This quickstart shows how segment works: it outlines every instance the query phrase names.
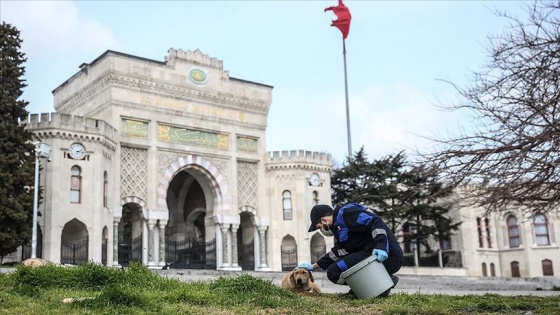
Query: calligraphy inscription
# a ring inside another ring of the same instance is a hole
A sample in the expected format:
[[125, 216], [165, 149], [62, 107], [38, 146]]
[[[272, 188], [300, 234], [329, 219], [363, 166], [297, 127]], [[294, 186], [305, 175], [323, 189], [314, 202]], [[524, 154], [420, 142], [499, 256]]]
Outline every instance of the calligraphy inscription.
[[194, 112], [204, 114], [208, 114], [214, 116], [226, 118], [234, 120], [243, 121], [245, 120], [245, 114], [241, 112], [235, 112], [221, 109], [217, 109], [206, 106], [196, 105], [192, 105], [192, 104], [187, 108], [192, 112]]
[[122, 118], [121, 121], [121, 134], [124, 136], [134, 137], [141, 138], [148, 138], [149, 132], [149, 126], [148, 122]]
[[243, 137], [237, 137], [237, 148], [239, 151], [252, 152], [257, 152], [257, 141], [258, 140], [249, 138]]
[[176, 143], [187, 144], [191, 144], [215, 148], [222, 149], [229, 149], [229, 136], [222, 134], [189, 129], [159, 124], [157, 125], [157, 136], [158, 140]]
[[159, 106], [166, 107], [179, 110], [185, 110], [186, 106], [184, 102], [177, 100], [169, 98], [164, 98], [156, 96], [147, 96], [143, 95], [141, 96], [140, 97], [140, 102], [144, 104]]
[[141, 95], [140, 98], [140, 102], [143, 104], [168, 108], [185, 111], [189, 111], [195, 113], [234, 120], [242, 122], [246, 119], [245, 113], [215, 108], [208, 106], [189, 104], [183, 101], [170, 98], [166, 98], [157, 96], [151, 96]]

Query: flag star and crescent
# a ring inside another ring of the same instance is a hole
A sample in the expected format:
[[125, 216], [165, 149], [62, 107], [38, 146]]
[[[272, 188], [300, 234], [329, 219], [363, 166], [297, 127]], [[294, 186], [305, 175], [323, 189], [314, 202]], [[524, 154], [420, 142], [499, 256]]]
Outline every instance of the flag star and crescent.
[[342, 0], [339, 0], [337, 6], [332, 6], [325, 9], [324, 11], [332, 11], [337, 16], [337, 20], [333, 20], [331, 25], [336, 27], [342, 32], [343, 40], [347, 38], [349, 31], [351, 19], [351, 15], [349, 9], [343, 4]]

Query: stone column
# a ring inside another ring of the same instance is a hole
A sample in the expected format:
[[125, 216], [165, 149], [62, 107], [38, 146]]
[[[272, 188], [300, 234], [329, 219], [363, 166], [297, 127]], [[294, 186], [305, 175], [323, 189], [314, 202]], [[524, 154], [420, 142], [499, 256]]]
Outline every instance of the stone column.
[[238, 257], [237, 238], [237, 233], [239, 226], [238, 224], [232, 224], [231, 227], [231, 242], [232, 254], [231, 252], [232, 260], [232, 266], [237, 268], [238, 264]]
[[228, 237], [229, 225], [221, 225], [222, 236], [223, 256], [223, 266], [230, 266], [229, 251], [229, 241]]
[[165, 227], [167, 223], [167, 221], [161, 221], [160, 219], [159, 226], [159, 264], [160, 266], [164, 266], [166, 262], [165, 251]]
[[114, 217], [113, 220], [113, 266], [119, 266], [118, 257], [118, 244], [119, 235], [118, 230], [118, 225], [121, 218], [117, 217]]
[[259, 268], [268, 268], [267, 262], [266, 241], [267, 243], [266, 236], [266, 231], [268, 227], [266, 226], [259, 226], [258, 229], [259, 235], [260, 255], [260, 264]]
[[154, 258], [154, 233], [155, 221], [151, 220], [150, 219], [147, 223], [148, 229], [148, 266], [152, 266], [155, 265]]

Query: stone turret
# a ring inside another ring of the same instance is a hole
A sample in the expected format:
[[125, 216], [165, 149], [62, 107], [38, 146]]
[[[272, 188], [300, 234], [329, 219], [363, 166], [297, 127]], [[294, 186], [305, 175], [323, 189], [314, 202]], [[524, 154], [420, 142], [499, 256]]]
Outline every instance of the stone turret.
[[57, 113], [43, 113], [39, 114], [30, 114], [26, 123], [26, 128], [42, 139], [55, 137], [69, 139], [79, 139], [102, 143], [110, 148], [114, 150], [118, 142], [118, 131], [106, 122], [102, 120], [79, 116]]
[[332, 169], [332, 158], [330, 154], [303, 150], [293, 150], [287, 151], [273, 151], [269, 152], [265, 163], [267, 171], [270, 170], [295, 169], [302, 169], [326, 172], [330, 172]]

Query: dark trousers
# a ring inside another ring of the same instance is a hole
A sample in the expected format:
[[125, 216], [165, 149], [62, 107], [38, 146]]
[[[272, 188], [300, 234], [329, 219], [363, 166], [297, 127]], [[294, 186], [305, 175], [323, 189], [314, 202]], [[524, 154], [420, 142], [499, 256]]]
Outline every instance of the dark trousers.
[[[343, 257], [338, 261], [331, 264], [326, 270], [327, 274], [327, 278], [332, 282], [336, 284], [346, 285], [346, 283], [342, 280], [340, 278], [341, 273], [347, 270], [360, 262], [368, 257], [372, 256], [371, 250], [367, 250], [349, 254]], [[389, 274], [392, 275], [400, 269], [402, 265], [402, 261], [391, 257], [389, 257], [382, 263]]]

